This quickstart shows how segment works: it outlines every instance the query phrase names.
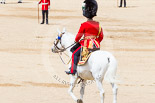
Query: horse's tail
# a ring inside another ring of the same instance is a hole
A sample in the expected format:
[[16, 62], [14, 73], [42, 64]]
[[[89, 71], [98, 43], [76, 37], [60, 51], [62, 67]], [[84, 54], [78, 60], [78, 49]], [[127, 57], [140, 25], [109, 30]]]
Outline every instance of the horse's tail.
[[115, 83], [119, 81], [117, 80], [116, 79], [116, 74], [117, 66], [117, 62], [114, 56], [110, 54], [108, 58], [107, 57], [108, 63], [108, 65], [107, 70], [104, 77], [104, 80], [110, 83]]

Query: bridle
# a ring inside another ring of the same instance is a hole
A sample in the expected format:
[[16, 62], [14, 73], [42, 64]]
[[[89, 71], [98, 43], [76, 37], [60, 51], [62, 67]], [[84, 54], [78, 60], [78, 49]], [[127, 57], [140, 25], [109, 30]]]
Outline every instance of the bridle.
[[[56, 40], [56, 44], [54, 40], [54, 46], [57, 52], [59, 53], [60, 52], [64, 52], [66, 50], [62, 44], [61, 39], [61, 38], [64, 33], [64, 32], [60, 34], [60, 37], [59, 35], [57, 39]], [[60, 42], [60, 44], [62, 48], [60, 48], [56, 45]]]
[[[61, 39], [63, 35], [65, 32], [63, 32], [59, 35], [61, 36], [57, 36], [59, 37], [55, 40], [57, 40], [56, 43], [54, 41], [54, 47], [55, 47], [57, 52], [60, 53], [58, 52], [63, 52], [67, 49], [76, 44], [76, 42], [75, 42], [69, 46], [65, 48], [62, 44]], [[56, 45], [60, 42], [60, 44], [62, 48], [60, 48]]]
[[[63, 35], [65, 32], [63, 32], [59, 35], [61, 36], [58, 36], [57, 40], [56, 38], [56, 43], [54, 40], [54, 46], [56, 51], [59, 55], [59, 56], [63, 63], [67, 65], [68, 64], [69, 64], [70, 60], [71, 62], [71, 58], [68, 62], [68, 63], [66, 63], [64, 61], [61, 56], [61, 53], [68, 49], [69, 48], [76, 44], [76, 42], [75, 42], [69, 46], [65, 48], [62, 44], [61, 39]], [[57, 46], [60, 41], [61, 48], [60, 48]], [[65, 52], [64, 54], [69, 57]]]

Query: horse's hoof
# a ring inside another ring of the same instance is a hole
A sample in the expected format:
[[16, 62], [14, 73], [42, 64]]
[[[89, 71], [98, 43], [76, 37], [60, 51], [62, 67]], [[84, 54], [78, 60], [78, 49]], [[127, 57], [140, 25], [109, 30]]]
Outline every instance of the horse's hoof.
[[77, 103], [83, 103], [83, 102], [80, 98], [79, 100], [78, 98]]

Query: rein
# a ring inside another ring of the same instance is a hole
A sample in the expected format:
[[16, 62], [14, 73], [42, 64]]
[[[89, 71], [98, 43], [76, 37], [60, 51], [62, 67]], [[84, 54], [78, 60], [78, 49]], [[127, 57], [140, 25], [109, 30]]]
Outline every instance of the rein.
[[60, 43], [62, 47], [62, 49], [61, 49], [56, 45], [59, 43], [54, 43], [54, 45], [56, 48], [58, 53], [61, 52], [63, 52], [72, 46], [76, 44], [76, 42], [75, 42], [69, 46], [65, 48], [62, 46], [61, 41], [60, 39]]
[[[60, 58], [63, 63], [63, 64], [68, 65], [70, 63], [71, 59], [71, 57], [67, 63], [66, 64], [61, 56], [60, 51], [58, 54]], [[67, 54], [67, 56], [68, 56], [68, 55]]]
[[[76, 42], [74, 43], [69, 46], [65, 48], [64, 48], [62, 45], [63, 49], [58, 48], [57, 45], [56, 46], [54, 42], [54, 44], [56, 48], [60, 50], [57, 50], [58, 54], [60, 58], [63, 63], [63, 64], [68, 65], [70, 63], [71, 59], [70, 57], [70, 59], [66, 64], [61, 56], [61, 53], [65, 51], [65, 50], [69, 48], [75, 44], [76, 44]], [[69, 57], [65, 52], [64, 54]]]

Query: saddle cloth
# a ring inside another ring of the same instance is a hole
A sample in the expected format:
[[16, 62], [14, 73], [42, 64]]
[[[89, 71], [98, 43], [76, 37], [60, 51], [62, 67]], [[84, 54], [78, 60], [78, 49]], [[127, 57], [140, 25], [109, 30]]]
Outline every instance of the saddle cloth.
[[91, 52], [88, 52], [90, 53], [86, 56], [80, 56], [80, 61], [79, 59], [78, 65], [84, 65], [87, 61], [89, 58], [91, 54]]
[[[81, 53], [80, 58], [78, 64], [79, 65], [84, 65], [86, 63], [90, 56], [92, 52], [97, 51], [95, 50], [100, 50], [100, 47], [98, 43], [96, 42], [98, 41], [93, 40], [93, 42], [88, 43], [92, 45], [90, 47], [92, 48], [88, 48], [83, 46], [81, 48]], [[92, 41], [92, 40], [91, 39], [91, 41]], [[96, 46], [96, 44], [97, 44], [97, 45]]]

